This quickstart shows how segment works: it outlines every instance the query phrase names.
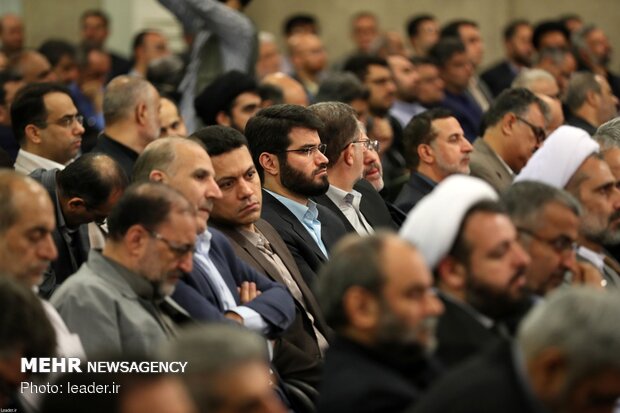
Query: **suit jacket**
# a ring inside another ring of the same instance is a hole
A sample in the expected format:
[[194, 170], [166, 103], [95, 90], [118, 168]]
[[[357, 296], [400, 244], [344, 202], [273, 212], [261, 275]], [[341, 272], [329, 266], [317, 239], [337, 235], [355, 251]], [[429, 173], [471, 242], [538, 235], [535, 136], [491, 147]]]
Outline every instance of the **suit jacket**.
[[591, 124], [584, 119], [576, 115], [569, 113], [566, 118], [565, 124], [583, 129], [591, 136], [596, 133], [597, 127]]
[[500, 193], [512, 184], [513, 178], [509, 172], [499, 159], [499, 157], [487, 143], [482, 139], [477, 139], [473, 146], [474, 150], [471, 156], [470, 167], [470, 175], [482, 179], [488, 183], [499, 193]]
[[524, 412], [537, 413], [543, 413], [547, 412], [538, 401], [533, 399], [524, 387], [523, 381], [516, 369], [511, 347], [508, 342], [498, 342], [486, 351], [460, 366], [449, 372], [435, 384], [432, 388], [409, 413], [430, 413], [439, 412], [462, 413], [520, 413]]
[[74, 276], [70, 277], [54, 294], [50, 300], [65, 322], [69, 330], [79, 335], [88, 359], [101, 352], [111, 354], [117, 353], [152, 354], [169, 338], [159, 320], [152, 314], [153, 304], [138, 295], [115, 266], [109, 263], [99, 252], [92, 250], [87, 261]]
[[92, 149], [92, 152], [97, 153], [103, 153], [113, 158], [121, 166], [130, 182], [132, 177], [133, 166], [139, 154], [133, 151], [132, 149], [113, 139], [104, 133], [99, 136], [95, 145]]
[[516, 74], [512, 69], [508, 61], [505, 60], [498, 63], [487, 70], [481, 75], [482, 80], [486, 83], [495, 98], [504, 90], [510, 88], [512, 83], [516, 76]]
[[[310, 313], [315, 321], [316, 328], [327, 338], [330, 334], [330, 330], [325, 321], [318, 304], [312, 292], [303, 279], [291, 254], [284, 242], [272, 226], [263, 219], [260, 219], [254, 224], [269, 242], [273, 250], [280, 258], [301, 290], [304, 301], [303, 305], [295, 299], [296, 315], [295, 320], [282, 336], [283, 341], [276, 348], [273, 361], [284, 379], [291, 377], [307, 382], [315, 388], [318, 384], [322, 363], [322, 357], [315, 335], [312, 322], [305, 310]], [[266, 275], [272, 280], [281, 284], [286, 285], [276, 267], [242, 234], [236, 228], [220, 225], [219, 229], [230, 239], [236, 255], [262, 274]]]
[[[322, 264], [326, 262], [327, 258], [304, 226], [287, 207], [270, 194], [263, 190], [263, 204], [261, 217], [274, 227], [284, 241], [296, 262], [301, 274], [308, 285], [312, 285]], [[318, 218], [321, 223], [321, 238], [328, 252], [335, 245], [340, 238], [346, 234], [346, 230], [340, 219], [327, 208], [317, 204], [319, 214]]]
[[408, 213], [419, 201], [433, 190], [435, 186], [430, 184], [427, 179], [423, 179], [418, 172], [415, 172], [410, 175], [408, 182], [404, 185], [395, 202], [396, 206], [406, 213]]
[[437, 373], [435, 367], [425, 359], [419, 359], [413, 362], [408, 362], [393, 356], [389, 351], [375, 351], [343, 337], [338, 337], [328, 351], [317, 409], [319, 413], [359, 413], [398, 412], [403, 411], [418, 399]]
[[435, 355], [446, 367], [450, 367], [463, 361], [479, 352], [492, 343], [500, 339], [499, 334], [486, 327], [462, 307], [451, 300], [440, 295], [445, 308], [444, 313], [440, 316], [436, 331], [437, 336], [438, 346]]
[[57, 169], [45, 170], [41, 169], [37, 169], [30, 174], [31, 177], [41, 183], [48, 193], [54, 206], [57, 224], [52, 233], [52, 237], [59, 253], [56, 260], [51, 263], [44, 276], [44, 280], [39, 289], [40, 294], [44, 297], [49, 297], [57, 287], [70, 276], [78, 271], [83, 262], [87, 259], [90, 248], [90, 244], [87, 224], [81, 225], [77, 228], [77, 232], [74, 237], [78, 254], [76, 255], [70, 246], [71, 239], [61, 233], [59, 226], [65, 221], [59, 203], [56, 186], [56, 177]]
[[[362, 194], [360, 205], [360, 211], [373, 229], [386, 228], [397, 231], [398, 227], [393, 221], [390, 212], [383, 199], [370, 183], [363, 179], [355, 184], [353, 188]], [[315, 202], [331, 210], [341, 221], [349, 233], [355, 233], [356, 231], [350, 222], [335, 203], [325, 194], [313, 198]]]
[[445, 93], [445, 97], [440, 106], [451, 110], [454, 116], [459, 122], [464, 132], [464, 134], [470, 142], [474, 142], [479, 135], [483, 112], [480, 107], [470, 95], [466, 93], [456, 95], [446, 91]]
[[[292, 298], [285, 287], [268, 279], [237, 257], [230, 243], [224, 234], [212, 228], [208, 228], [212, 236], [209, 256], [220, 273], [238, 305], [240, 305], [240, 299], [237, 288], [243, 281], [254, 282], [262, 294], [250, 302], [243, 305], [259, 313], [269, 326], [269, 330], [266, 335], [272, 338], [282, 334], [291, 324], [295, 316], [295, 310]], [[224, 316], [224, 308], [216, 287], [194, 257], [194, 264], [192, 273], [183, 275], [177, 284], [172, 299], [182, 307], [193, 317], [198, 320], [226, 322], [230, 321]]]

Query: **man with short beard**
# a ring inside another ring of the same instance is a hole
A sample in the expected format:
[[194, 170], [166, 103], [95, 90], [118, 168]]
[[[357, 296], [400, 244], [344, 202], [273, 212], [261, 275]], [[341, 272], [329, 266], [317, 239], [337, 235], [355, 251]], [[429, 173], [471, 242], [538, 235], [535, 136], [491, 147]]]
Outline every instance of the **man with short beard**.
[[436, 356], [447, 366], [452, 366], [477, 353], [491, 343], [503, 338], [510, 338], [513, 327], [527, 307], [525, 288], [525, 273], [530, 262], [529, 257], [518, 242], [517, 230], [511, 222], [502, 205], [497, 202], [498, 197], [490, 186], [479, 179], [460, 175], [448, 177], [441, 183], [411, 211], [400, 232], [401, 236], [418, 246], [430, 268], [434, 270], [438, 289], [446, 310], [439, 320], [437, 335], [439, 343]]
[[323, 126], [321, 120], [309, 109], [299, 106], [286, 104], [273, 106], [260, 111], [248, 122], [245, 132], [249, 142], [253, 160], [263, 184], [263, 207], [261, 216], [277, 230], [291, 251], [306, 282], [313, 283], [320, 266], [328, 260], [330, 247], [346, 232], [345, 227], [337, 216], [328, 209], [317, 204], [309, 198], [323, 194], [328, 190], [327, 167], [328, 160], [324, 154], [327, 146], [321, 142], [318, 132]]
[[570, 126], [562, 126], [551, 134], [541, 149], [535, 154], [514, 181], [533, 180], [543, 182], [558, 188], [564, 188], [580, 202], [583, 212], [580, 222], [578, 241], [578, 257], [593, 264], [605, 278], [601, 283], [607, 287], [620, 287], [620, 265], [605, 248], [604, 244], [618, 244], [620, 240], [620, 191], [616, 186], [616, 180], [609, 166], [599, 151], [599, 144], [595, 141], [582, 129]]
[[322, 271], [317, 284], [317, 294], [328, 323], [335, 329], [337, 336], [327, 353], [322, 385], [318, 402], [318, 411], [326, 413], [337, 412], [401, 412], [417, 400], [434, 378], [436, 371], [431, 354], [435, 346], [435, 327], [437, 319], [444, 310], [432, 289], [432, 277], [419, 251], [407, 242], [390, 233], [378, 233], [365, 237], [349, 236], [338, 244], [329, 262]]

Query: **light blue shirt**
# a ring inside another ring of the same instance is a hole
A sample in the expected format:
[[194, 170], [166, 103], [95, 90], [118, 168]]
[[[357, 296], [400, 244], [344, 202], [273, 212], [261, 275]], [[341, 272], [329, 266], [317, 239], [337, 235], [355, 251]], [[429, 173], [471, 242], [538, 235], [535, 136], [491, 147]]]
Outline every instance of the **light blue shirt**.
[[219, 271], [209, 256], [212, 234], [207, 229], [197, 237], [195, 257], [198, 265], [201, 265], [209, 277], [209, 281], [214, 285], [216, 289], [225, 311], [230, 311], [235, 313], [242, 317], [244, 326], [253, 331], [263, 334], [269, 332], [269, 327], [265, 320], [254, 310], [248, 307], [242, 305], [238, 306], [234, 297]]
[[321, 223], [318, 219], [318, 212], [317, 205], [313, 200], [308, 200], [308, 206], [304, 205], [266, 189], [265, 190], [283, 204], [303, 225], [326, 257], [329, 258], [326, 248], [321, 238]]

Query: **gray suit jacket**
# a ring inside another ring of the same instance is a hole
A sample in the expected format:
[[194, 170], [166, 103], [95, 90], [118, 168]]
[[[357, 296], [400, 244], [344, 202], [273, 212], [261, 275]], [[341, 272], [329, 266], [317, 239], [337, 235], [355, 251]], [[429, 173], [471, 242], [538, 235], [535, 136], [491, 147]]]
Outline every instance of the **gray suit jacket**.
[[135, 353], [140, 354], [152, 354], [168, 337], [159, 320], [153, 315], [152, 310], [158, 311], [151, 302], [139, 296], [116, 268], [107, 261], [99, 252], [91, 250], [88, 259], [76, 274], [65, 281], [53, 295], [51, 301], [71, 331], [79, 335], [89, 359], [98, 353], [117, 354]]
[[471, 176], [477, 177], [487, 182], [499, 193], [500, 193], [512, 184], [513, 178], [509, 172], [499, 159], [499, 157], [487, 143], [481, 137], [474, 142], [474, 150], [471, 156], [470, 168], [471, 172]]

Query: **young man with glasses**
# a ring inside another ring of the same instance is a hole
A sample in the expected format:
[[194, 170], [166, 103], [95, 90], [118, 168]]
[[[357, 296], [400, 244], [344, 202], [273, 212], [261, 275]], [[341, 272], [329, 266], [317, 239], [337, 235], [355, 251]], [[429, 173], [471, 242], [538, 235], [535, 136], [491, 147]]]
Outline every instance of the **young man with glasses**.
[[548, 105], [530, 91], [523, 88], [507, 89], [499, 95], [486, 114], [483, 122], [486, 128], [482, 136], [474, 142], [474, 150], [471, 157], [471, 174], [486, 181], [500, 193], [511, 184], [513, 177], [521, 171], [533, 154], [542, 144], [546, 138], [546, 118], [549, 110]]
[[321, 132], [321, 140], [328, 146], [325, 154], [328, 159], [328, 171], [329, 187], [325, 194], [314, 197], [316, 202], [328, 208], [340, 218], [348, 232], [353, 232], [363, 235], [374, 234], [375, 228], [384, 227], [396, 229], [396, 225], [392, 221], [390, 214], [381, 197], [368, 181], [362, 180], [366, 163], [372, 152], [378, 150], [378, 141], [369, 139], [365, 132], [364, 127], [356, 118], [354, 110], [349, 105], [338, 102], [322, 102], [308, 108], [323, 121], [324, 126]]
[[51, 169], [55, 168], [63, 169], [66, 164], [78, 155], [80, 148], [84, 129], [82, 125], [84, 119], [79, 114], [68, 90], [59, 84], [42, 83], [28, 85], [18, 93], [11, 107], [11, 117], [13, 132], [21, 147], [18, 153], [14, 167], [19, 172], [28, 174], [38, 168]]
[[248, 122], [245, 132], [249, 142], [253, 160], [263, 184], [263, 204], [262, 217], [270, 223], [279, 233], [291, 251], [306, 282], [312, 283], [320, 266], [327, 261], [330, 249], [346, 231], [344, 225], [329, 209], [317, 204], [310, 198], [324, 194], [330, 185], [327, 176], [328, 158], [321, 152], [327, 149], [321, 141], [318, 131], [324, 127], [323, 122], [309, 109], [293, 105], [276, 105], [262, 110]]

